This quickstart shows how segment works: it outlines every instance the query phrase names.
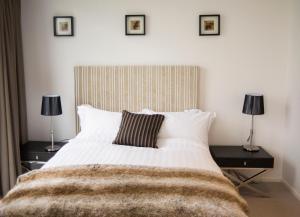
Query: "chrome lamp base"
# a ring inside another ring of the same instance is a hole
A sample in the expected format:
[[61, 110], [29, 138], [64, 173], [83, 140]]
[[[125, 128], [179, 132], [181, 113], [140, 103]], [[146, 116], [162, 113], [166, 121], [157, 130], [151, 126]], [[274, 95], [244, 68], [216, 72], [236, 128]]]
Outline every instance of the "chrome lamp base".
[[253, 145], [253, 136], [254, 132], [253, 127], [253, 123], [254, 115], [252, 115], [251, 124], [250, 134], [247, 140], [248, 143], [249, 141], [249, 144], [245, 145], [243, 145], [243, 149], [250, 152], [257, 152], [261, 149], [257, 146]]
[[58, 151], [61, 147], [56, 145], [52, 145], [54, 146], [51, 145], [50, 146], [46, 146], [45, 149], [47, 152], [54, 152]]
[[51, 115], [51, 145], [45, 147], [45, 150], [48, 152], [55, 152], [57, 151], [62, 147], [55, 145], [54, 140], [54, 135], [53, 124], [53, 120]]
[[256, 152], [260, 150], [261, 149], [257, 146], [253, 145], [243, 145], [243, 148], [247, 151], [252, 152]]

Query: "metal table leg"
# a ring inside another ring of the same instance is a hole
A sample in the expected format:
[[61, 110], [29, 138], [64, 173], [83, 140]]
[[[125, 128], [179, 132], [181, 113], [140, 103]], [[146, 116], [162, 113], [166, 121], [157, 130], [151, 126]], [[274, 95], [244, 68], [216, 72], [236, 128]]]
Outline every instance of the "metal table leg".
[[269, 197], [270, 196], [266, 193], [253, 187], [254, 186], [249, 185], [253, 180], [255, 178], [263, 174], [268, 171], [267, 169], [263, 169], [263, 170], [257, 173], [250, 177], [245, 178], [247, 179], [242, 180], [238, 177], [234, 176], [225, 170], [223, 170], [224, 175], [231, 179], [233, 181], [239, 184], [236, 185], [236, 189], [238, 189], [242, 187], [245, 187], [255, 192], [261, 196], [265, 197]]

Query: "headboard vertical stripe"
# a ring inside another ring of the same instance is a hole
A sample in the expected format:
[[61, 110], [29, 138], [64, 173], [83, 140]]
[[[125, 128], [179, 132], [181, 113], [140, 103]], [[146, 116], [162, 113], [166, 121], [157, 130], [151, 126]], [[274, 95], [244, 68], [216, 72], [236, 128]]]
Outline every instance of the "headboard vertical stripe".
[[[143, 66], [76, 66], [74, 70], [75, 76], [75, 102], [76, 106], [83, 104], [90, 104], [95, 107], [102, 109], [113, 111], [120, 111], [124, 109], [131, 111], [139, 111], [144, 108], [149, 108], [158, 111], [181, 111], [190, 108], [199, 108], [200, 100], [199, 86], [200, 70], [199, 66], [161, 65]], [[76, 129], [79, 133], [79, 122], [76, 114]]]

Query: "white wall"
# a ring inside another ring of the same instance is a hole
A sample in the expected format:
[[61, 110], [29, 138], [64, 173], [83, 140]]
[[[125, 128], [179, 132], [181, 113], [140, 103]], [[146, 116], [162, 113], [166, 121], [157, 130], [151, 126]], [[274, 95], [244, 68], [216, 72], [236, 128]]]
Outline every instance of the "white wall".
[[[24, 47], [29, 138], [33, 140], [39, 139], [48, 140], [49, 122], [47, 118], [40, 116], [41, 95], [49, 93], [56, 93], [62, 96], [64, 114], [56, 119], [56, 139], [70, 138], [75, 135], [73, 66], [80, 64], [192, 64], [199, 65], [202, 69], [202, 109], [216, 111], [218, 115], [210, 137], [211, 143], [220, 144], [242, 144], [248, 135], [250, 122], [250, 117], [241, 113], [244, 94], [248, 92], [262, 92], [265, 96], [265, 106], [266, 114], [255, 118], [255, 143], [264, 147], [276, 157], [275, 169], [269, 176], [275, 179], [281, 178], [282, 170], [282, 153], [284, 145], [283, 131], [284, 127], [286, 68], [288, 7], [284, 1], [278, 0], [183, 0], [50, 0], [22, 0], [22, 11], [23, 37]], [[221, 36], [215, 37], [198, 37], [198, 14], [221, 13]], [[144, 13], [147, 17], [147, 35], [138, 37], [124, 36], [124, 14]], [[71, 15], [75, 17], [75, 37], [58, 38], [53, 36], [52, 19], [56, 15]]]
[[287, 109], [286, 116], [287, 114], [287, 121], [286, 125], [287, 133], [287, 142], [284, 149], [285, 151], [283, 165], [283, 177], [286, 182], [294, 191], [300, 200], [300, 139], [299, 135], [300, 131], [300, 45], [299, 41], [300, 37], [300, 0], [291, 0], [290, 25], [289, 47], [288, 60], [288, 75], [287, 84], [288, 88]]

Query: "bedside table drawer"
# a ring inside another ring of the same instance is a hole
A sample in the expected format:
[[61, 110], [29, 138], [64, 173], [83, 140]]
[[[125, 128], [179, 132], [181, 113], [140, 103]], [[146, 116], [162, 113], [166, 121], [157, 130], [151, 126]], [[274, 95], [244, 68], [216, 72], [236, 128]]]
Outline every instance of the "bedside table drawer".
[[224, 146], [212, 145], [208, 148], [210, 148], [210, 152], [213, 158], [220, 168], [273, 168], [274, 164], [274, 157], [273, 157], [265, 150], [264, 150], [261, 146], [259, 151], [257, 152], [249, 152], [244, 150], [242, 146]]
[[46, 162], [34, 161], [22, 161], [21, 164], [22, 162], [22, 166], [24, 170], [23, 169], [23, 173], [25, 173], [32, 170], [36, 169], [40, 169], [45, 163]]
[[42, 161], [46, 162], [56, 154], [56, 152], [23, 152], [21, 155], [22, 162], [23, 161]]
[[237, 159], [219, 158], [215, 160], [219, 167], [230, 167], [251, 168], [273, 168], [274, 160], [272, 159]]

